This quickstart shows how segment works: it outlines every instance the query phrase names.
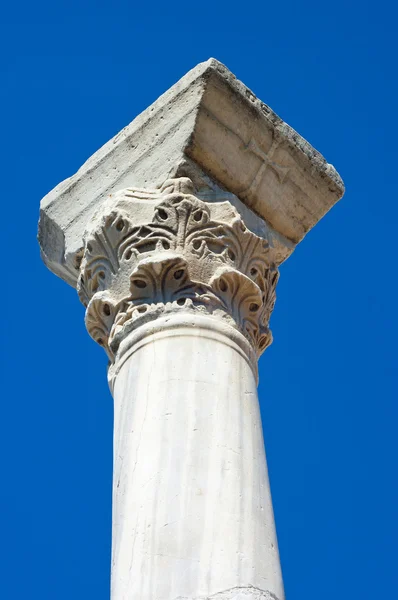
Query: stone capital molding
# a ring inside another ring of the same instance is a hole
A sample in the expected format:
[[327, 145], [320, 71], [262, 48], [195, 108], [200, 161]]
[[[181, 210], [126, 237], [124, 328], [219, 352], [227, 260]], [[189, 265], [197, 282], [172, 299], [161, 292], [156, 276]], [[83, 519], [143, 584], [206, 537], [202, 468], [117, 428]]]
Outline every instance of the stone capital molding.
[[51, 270], [75, 288], [77, 279], [76, 259], [81, 251], [83, 233], [96, 211], [108, 195], [132, 186], [157, 187], [168, 179], [184, 176], [191, 177], [200, 193], [230, 194], [261, 218], [269, 238], [274, 262], [278, 265], [284, 261], [308, 232], [343, 195], [344, 185], [334, 167], [314, 148], [258, 98], [223, 65], [215, 59], [210, 59], [194, 68], [112, 139], [90, 157], [78, 171], [47, 194], [41, 203], [39, 238], [43, 260]]
[[228, 202], [208, 203], [197, 197], [192, 181], [184, 177], [168, 180], [157, 190], [130, 188], [118, 192], [108, 198], [90, 223], [84, 238], [84, 249], [79, 258], [80, 274], [77, 287], [80, 299], [86, 307], [86, 325], [89, 333], [106, 351], [111, 362], [115, 360], [121, 342], [126, 335], [140, 326], [167, 314], [186, 312], [207, 315], [231, 325], [247, 338], [258, 357], [272, 342], [269, 320], [275, 303], [275, 290], [278, 279], [278, 270], [270, 258], [268, 240], [250, 231], [235, 208]]

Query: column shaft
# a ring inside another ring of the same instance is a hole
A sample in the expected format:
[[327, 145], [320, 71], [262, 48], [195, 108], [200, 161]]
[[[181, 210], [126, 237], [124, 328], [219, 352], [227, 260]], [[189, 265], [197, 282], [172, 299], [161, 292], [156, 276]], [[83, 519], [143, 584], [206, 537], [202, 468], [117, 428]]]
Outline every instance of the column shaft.
[[112, 600], [163, 600], [207, 598], [269, 598], [270, 592], [281, 600], [283, 591], [257, 395], [255, 375], [248, 358], [236, 342], [225, 334], [215, 319], [207, 319], [209, 328], [191, 317], [192, 325], [174, 327], [172, 322], [152, 332], [130, 347], [129, 355], [115, 376], [114, 385], [115, 415], [114, 454]]

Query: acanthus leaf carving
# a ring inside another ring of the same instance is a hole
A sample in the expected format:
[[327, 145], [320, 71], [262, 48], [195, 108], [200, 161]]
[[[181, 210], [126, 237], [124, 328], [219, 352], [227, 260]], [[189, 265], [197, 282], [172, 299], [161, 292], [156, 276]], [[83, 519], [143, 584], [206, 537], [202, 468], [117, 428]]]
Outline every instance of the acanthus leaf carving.
[[107, 292], [97, 292], [91, 299], [87, 307], [85, 321], [87, 329], [92, 338], [100, 345], [103, 346], [108, 356], [111, 361], [115, 358], [109, 346], [109, 338], [112, 326], [118, 311], [117, 310]]
[[168, 311], [183, 310], [197, 310], [228, 320], [245, 335], [259, 355], [272, 342], [269, 321], [275, 302], [275, 289], [279, 272], [268, 258], [268, 242], [247, 229], [239, 214], [228, 203], [228, 210], [219, 211], [216, 204], [208, 203], [195, 196], [192, 183], [188, 178], [166, 181], [160, 190], [123, 190], [110, 199], [87, 231], [78, 284], [79, 296], [87, 308], [86, 323], [90, 335], [105, 348], [112, 362], [120, 341], [126, 332]]

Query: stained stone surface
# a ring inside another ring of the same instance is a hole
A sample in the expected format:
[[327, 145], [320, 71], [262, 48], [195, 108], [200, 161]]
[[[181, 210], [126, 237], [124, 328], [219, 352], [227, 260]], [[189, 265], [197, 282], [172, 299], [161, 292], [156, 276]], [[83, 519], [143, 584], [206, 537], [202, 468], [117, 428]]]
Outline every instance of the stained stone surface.
[[117, 359], [120, 343], [131, 331], [150, 321], [154, 321], [164, 314], [171, 316], [182, 311], [209, 315], [229, 323], [244, 335], [258, 357], [272, 342], [269, 321], [275, 302], [275, 291], [279, 273], [272, 259], [269, 241], [260, 231], [258, 236], [249, 229], [234, 206], [228, 201], [212, 203], [206, 202], [199, 198], [189, 177], [166, 180], [159, 190], [129, 188], [118, 192], [102, 204], [86, 230], [78, 284], [79, 297], [86, 308], [86, 323], [88, 331], [95, 341], [104, 347], [112, 364]]
[[284, 596], [257, 394], [255, 357], [251, 357], [245, 339], [221, 319], [182, 311], [179, 315], [161, 317], [156, 321], [142, 326], [125, 339], [114, 377], [113, 391], [115, 408], [112, 570], [112, 600], [283, 600]]
[[133, 186], [154, 188], [169, 178], [187, 176], [192, 179], [199, 194], [211, 201], [226, 199], [247, 214], [251, 211], [262, 219], [263, 227], [267, 229], [275, 263], [279, 264], [293, 251], [296, 244], [343, 195], [344, 187], [338, 173], [316, 150], [260, 100], [223, 65], [213, 58], [195, 67], [131, 123], [93, 155], [73, 176], [61, 183], [42, 200], [39, 230], [39, 238], [43, 259], [51, 270], [72, 285], [76, 285], [83, 234], [89, 221], [104, 199], [115, 191]]
[[60, 184], [42, 200], [38, 237], [46, 266], [76, 288], [86, 311], [86, 326], [91, 337], [104, 348], [109, 358], [108, 375], [115, 406], [112, 559], [112, 600], [284, 600], [284, 595], [257, 394], [257, 359], [272, 341], [269, 323], [275, 303], [279, 264], [289, 256], [297, 244], [343, 194], [343, 184], [333, 167], [214, 58], [197, 66], [84, 164], [76, 175]]

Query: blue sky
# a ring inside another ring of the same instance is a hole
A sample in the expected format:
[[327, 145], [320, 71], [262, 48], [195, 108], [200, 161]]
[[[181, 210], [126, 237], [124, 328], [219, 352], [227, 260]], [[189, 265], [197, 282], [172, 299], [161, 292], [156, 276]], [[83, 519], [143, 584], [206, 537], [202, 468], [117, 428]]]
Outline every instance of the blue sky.
[[398, 596], [396, 569], [398, 528], [397, 443], [397, 196], [394, 182], [397, 169], [397, 80], [396, 13], [392, 2], [251, 2], [150, 3], [118, 2], [23, 2], [2, 7], [0, 26], [2, 213], [3, 299], [2, 363], [0, 525], [0, 597], [5, 600], [108, 600], [109, 594], [112, 452], [112, 402], [106, 380], [106, 357], [85, 332], [83, 309], [74, 290], [46, 270], [40, 259], [36, 237], [39, 201], [55, 184], [72, 174], [95, 151], [197, 63], [214, 55], [333, 163], [346, 181], [346, 196], [307, 237], [282, 269], [273, 321], [274, 343], [261, 359], [259, 392], [287, 600], [371, 600]]

